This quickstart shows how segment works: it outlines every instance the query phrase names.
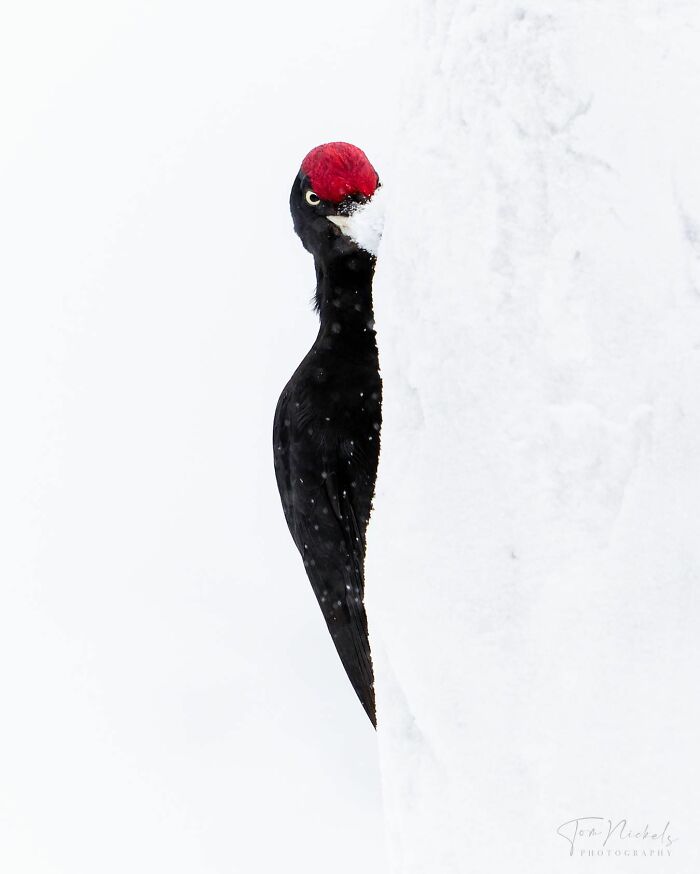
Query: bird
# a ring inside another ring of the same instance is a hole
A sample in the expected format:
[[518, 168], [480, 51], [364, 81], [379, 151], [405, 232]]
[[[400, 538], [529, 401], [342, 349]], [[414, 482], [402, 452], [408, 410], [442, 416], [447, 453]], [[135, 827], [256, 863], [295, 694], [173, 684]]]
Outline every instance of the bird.
[[293, 226], [305, 249], [313, 256], [316, 276], [315, 307], [321, 324], [316, 339], [281, 393], [274, 416], [273, 441], [275, 474], [285, 518], [342, 664], [371, 723], [376, 728], [374, 678], [364, 598], [364, 565], [367, 528], [372, 508], [380, 448], [382, 391], [371, 290], [377, 257], [359, 247], [347, 234], [350, 214], [373, 196], [380, 184], [378, 174], [361, 148], [341, 141], [319, 145], [306, 155], [291, 188], [290, 204]]

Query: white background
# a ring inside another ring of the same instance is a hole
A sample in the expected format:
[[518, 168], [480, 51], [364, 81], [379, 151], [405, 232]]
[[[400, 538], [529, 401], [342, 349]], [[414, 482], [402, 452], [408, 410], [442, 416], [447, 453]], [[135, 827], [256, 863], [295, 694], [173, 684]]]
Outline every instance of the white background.
[[283, 520], [273, 476], [270, 425], [278, 393], [315, 337], [312, 262], [292, 233], [287, 196], [303, 155], [320, 142], [342, 138], [363, 147], [384, 177], [389, 127], [386, 108], [394, 81], [388, 62], [388, 11], [372, 2], [282, 4], [70, 2], [6, 4], [0, 26], [0, 366], [2, 397], [0, 532], [0, 870], [9, 874], [141, 872], [378, 872], [384, 870], [381, 801], [375, 736], [340, 666]]

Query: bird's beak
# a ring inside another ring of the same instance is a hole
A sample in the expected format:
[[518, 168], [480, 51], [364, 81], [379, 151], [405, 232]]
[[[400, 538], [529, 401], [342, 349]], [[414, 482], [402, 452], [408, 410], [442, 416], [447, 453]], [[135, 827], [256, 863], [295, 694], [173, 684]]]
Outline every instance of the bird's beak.
[[338, 227], [345, 234], [349, 226], [350, 217], [346, 216], [334, 215], [328, 215], [327, 219]]

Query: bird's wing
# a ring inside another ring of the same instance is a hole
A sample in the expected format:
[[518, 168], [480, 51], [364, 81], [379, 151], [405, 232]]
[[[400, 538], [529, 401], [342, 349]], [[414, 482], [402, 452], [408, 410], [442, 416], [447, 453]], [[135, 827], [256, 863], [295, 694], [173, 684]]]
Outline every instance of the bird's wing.
[[[365, 533], [353, 504], [351, 483], [346, 481], [337, 449], [323, 444], [316, 455], [304, 440], [297, 442], [299, 415], [295, 405], [290, 408], [289, 393], [283, 392], [276, 410], [273, 434], [276, 478], [288, 527], [303, 559], [306, 571], [343, 665], [371, 721], [375, 724], [373, 676], [365, 608], [363, 602]], [[318, 480], [319, 469], [324, 472], [325, 478]]]

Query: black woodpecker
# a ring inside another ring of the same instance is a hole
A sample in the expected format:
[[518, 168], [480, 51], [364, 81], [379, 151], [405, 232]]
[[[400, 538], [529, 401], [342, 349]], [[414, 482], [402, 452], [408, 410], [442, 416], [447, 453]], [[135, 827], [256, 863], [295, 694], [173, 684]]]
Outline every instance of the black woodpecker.
[[367, 202], [379, 185], [378, 175], [362, 150], [349, 144], [337, 142], [318, 146], [306, 156], [291, 189], [290, 206], [295, 231], [314, 259], [316, 275], [315, 303], [320, 317], [319, 335], [282, 392], [275, 413], [273, 435], [275, 473], [286, 520], [343, 666], [372, 724], [376, 726], [374, 681], [364, 600], [365, 536], [372, 506], [380, 444], [381, 412], [381, 386], [372, 301], [372, 283], [376, 257], [359, 248], [345, 233], [347, 217], [358, 203]]

